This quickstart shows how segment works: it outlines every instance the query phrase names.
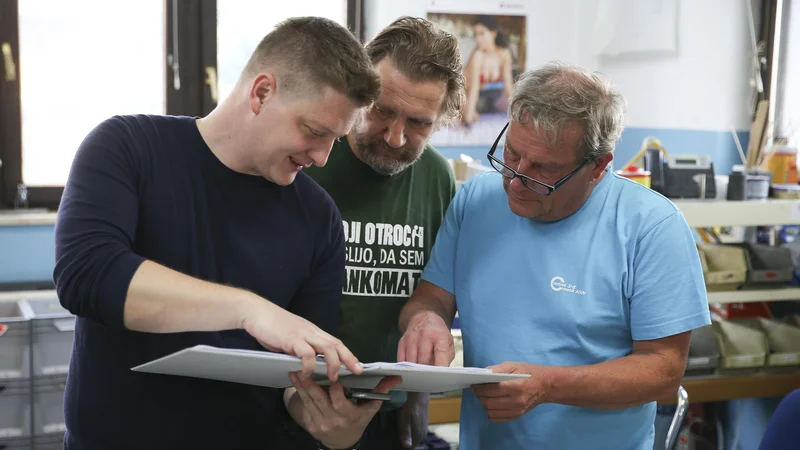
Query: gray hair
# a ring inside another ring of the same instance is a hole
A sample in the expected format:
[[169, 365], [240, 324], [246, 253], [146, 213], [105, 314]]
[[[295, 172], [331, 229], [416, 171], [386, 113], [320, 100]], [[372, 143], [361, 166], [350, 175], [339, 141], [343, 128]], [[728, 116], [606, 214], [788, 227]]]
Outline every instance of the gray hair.
[[569, 124], [580, 124], [583, 128], [583, 136], [579, 149], [584, 157], [593, 159], [613, 152], [616, 143], [621, 136], [626, 106], [626, 101], [613, 83], [606, 78], [578, 67], [561, 62], [550, 62], [536, 69], [524, 73], [518, 78], [509, 101], [509, 116], [515, 121], [521, 124], [532, 123], [538, 132], [542, 133], [548, 145], [553, 148], [559, 143], [564, 127]]

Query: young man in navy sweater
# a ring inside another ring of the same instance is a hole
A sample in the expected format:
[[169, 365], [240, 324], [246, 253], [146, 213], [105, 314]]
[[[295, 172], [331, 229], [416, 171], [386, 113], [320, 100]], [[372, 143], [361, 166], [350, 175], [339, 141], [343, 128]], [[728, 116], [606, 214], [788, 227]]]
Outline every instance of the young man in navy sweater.
[[[300, 426], [312, 434], [315, 448], [349, 448], [355, 446], [380, 404], [373, 402], [358, 405], [345, 401], [341, 386], [335, 383], [327, 394], [306, 376], [313, 369], [316, 354], [324, 354], [334, 381], [340, 363], [359, 373], [359, 362], [334, 334], [344, 274], [344, 237], [341, 217], [330, 197], [303, 172], [304, 167], [325, 165], [334, 139], [349, 132], [360, 109], [372, 103], [379, 95], [380, 81], [361, 45], [346, 29], [324, 18], [296, 18], [282, 23], [258, 45], [230, 96], [205, 118], [134, 115], [112, 117], [95, 128], [77, 150], [57, 219], [55, 281], [61, 303], [78, 317], [65, 399], [67, 449], [282, 449], [286, 428]], [[197, 344], [239, 349], [269, 349], [303, 357], [304, 369], [284, 402], [284, 391], [230, 383], [132, 372], [132, 367]], [[397, 381], [386, 379], [375, 390], [386, 393]]]

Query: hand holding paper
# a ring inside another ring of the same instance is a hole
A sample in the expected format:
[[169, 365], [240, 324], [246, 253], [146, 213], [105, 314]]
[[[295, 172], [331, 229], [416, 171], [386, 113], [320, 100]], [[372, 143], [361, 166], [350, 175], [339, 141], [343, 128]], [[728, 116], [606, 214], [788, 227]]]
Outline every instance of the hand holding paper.
[[547, 389], [541, 373], [537, 374], [537, 366], [529, 364], [514, 362], [505, 362], [500, 365], [489, 367], [493, 373], [522, 374], [527, 374], [531, 377], [489, 384], [475, 385], [470, 388], [482, 404], [488, 415], [490, 422], [503, 422], [515, 420], [538, 405], [544, 402]]
[[[293, 374], [289, 374], [294, 388], [286, 390], [285, 399], [289, 411], [293, 419], [315, 438], [329, 448], [345, 448], [350, 447], [359, 440], [367, 426], [380, 408], [382, 402], [374, 400], [356, 404], [346, 398], [344, 388], [341, 383], [332, 383], [327, 392], [309, 378], [301, 380]], [[400, 377], [388, 377], [381, 380], [373, 392], [382, 393], [387, 393], [401, 382]]]
[[316, 367], [318, 354], [324, 355], [328, 370], [328, 376], [331, 381], [337, 380], [341, 364], [345, 365], [349, 371], [355, 374], [362, 374], [363, 368], [357, 359], [343, 343], [338, 339], [325, 332], [309, 321], [265, 301], [261, 301], [253, 304], [245, 317], [243, 328], [267, 349], [274, 352], [279, 352], [299, 357], [302, 361], [302, 368], [299, 374], [301, 380], [309, 377]]

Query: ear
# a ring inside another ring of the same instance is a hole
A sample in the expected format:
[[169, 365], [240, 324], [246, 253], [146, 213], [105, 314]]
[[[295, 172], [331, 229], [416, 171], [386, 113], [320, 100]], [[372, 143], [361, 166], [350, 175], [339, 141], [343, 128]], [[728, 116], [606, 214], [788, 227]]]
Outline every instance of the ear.
[[251, 110], [255, 115], [259, 114], [264, 105], [264, 103], [276, 94], [277, 83], [274, 75], [269, 73], [260, 73], [253, 81], [249, 94], [249, 103]]
[[595, 166], [592, 171], [592, 175], [594, 179], [599, 178], [608, 165], [613, 159], [613, 153], [609, 153], [599, 157], [595, 159]]

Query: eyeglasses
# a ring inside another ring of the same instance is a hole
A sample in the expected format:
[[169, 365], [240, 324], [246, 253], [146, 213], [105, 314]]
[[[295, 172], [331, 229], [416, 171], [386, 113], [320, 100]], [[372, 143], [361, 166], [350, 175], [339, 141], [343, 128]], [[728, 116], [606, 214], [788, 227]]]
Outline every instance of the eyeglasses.
[[487, 156], [492, 167], [507, 179], [512, 180], [515, 178], [519, 178], [523, 185], [528, 189], [542, 195], [547, 196], [551, 195], [554, 191], [564, 184], [577, 173], [586, 165], [594, 159], [589, 158], [585, 158], [579, 166], [571, 172], [553, 184], [548, 184], [525, 175], [521, 174], [495, 157], [494, 154], [499, 142], [509, 125], [509, 123], [507, 123], [495, 141]]

